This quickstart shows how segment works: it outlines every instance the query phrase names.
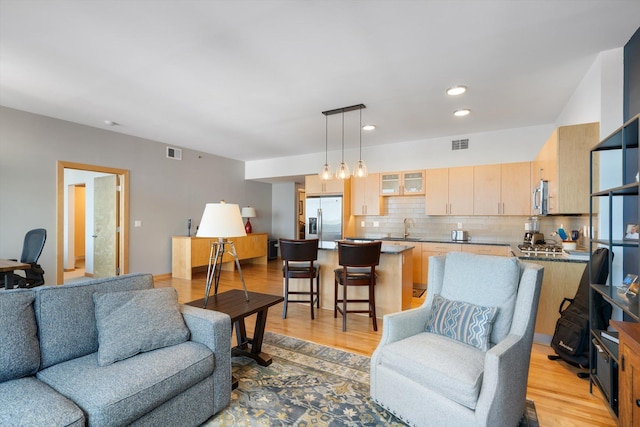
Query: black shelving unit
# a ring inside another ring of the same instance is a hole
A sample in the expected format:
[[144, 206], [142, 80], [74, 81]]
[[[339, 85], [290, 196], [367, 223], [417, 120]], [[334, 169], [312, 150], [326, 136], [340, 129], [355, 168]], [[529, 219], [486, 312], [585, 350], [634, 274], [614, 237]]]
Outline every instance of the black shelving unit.
[[[614, 277], [619, 277], [620, 266], [613, 264], [614, 248], [622, 257], [622, 278], [629, 274], [639, 274], [640, 253], [638, 241], [626, 240], [614, 240], [612, 235], [617, 234], [613, 227], [639, 223], [640, 205], [638, 199], [640, 185], [636, 179], [640, 163], [638, 144], [638, 135], [639, 115], [630, 120], [593, 148], [590, 154], [591, 197], [590, 210], [590, 229], [594, 231], [595, 213], [594, 204], [604, 200], [606, 209], [599, 211], [608, 213], [606, 224], [600, 224], [599, 235], [609, 235], [604, 239], [590, 237], [590, 250], [591, 254], [598, 247], [605, 247], [609, 249], [609, 278], [606, 285], [591, 284], [590, 309], [593, 310], [593, 294], [598, 293], [614, 307], [620, 309], [624, 321], [640, 322], [640, 297], [633, 297], [619, 291], [619, 283], [612, 283]], [[602, 331], [591, 328], [590, 392], [594, 384], [600, 389], [607, 400], [611, 411], [617, 418], [618, 410], [618, 344], [601, 335]], [[607, 151], [612, 151], [619, 163], [614, 167], [603, 167], [598, 156]], [[594, 189], [596, 182], [600, 182], [600, 174], [605, 174], [610, 179], [618, 180], [617, 185], [606, 189]], [[593, 311], [589, 319], [594, 319]]]

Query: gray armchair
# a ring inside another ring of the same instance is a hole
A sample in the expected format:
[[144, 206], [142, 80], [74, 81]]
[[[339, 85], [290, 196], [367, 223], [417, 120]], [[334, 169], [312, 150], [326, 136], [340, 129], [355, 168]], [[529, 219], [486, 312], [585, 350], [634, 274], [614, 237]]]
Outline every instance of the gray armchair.
[[420, 426], [517, 426], [525, 410], [528, 373], [535, 321], [543, 274], [543, 267], [512, 258], [452, 252], [444, 256], [430, 257], [427, 299], [421, 307], [384, 316], [384, 326], [381, 340], [371, 359], [370, 393], [373, 400], [411, 425]]

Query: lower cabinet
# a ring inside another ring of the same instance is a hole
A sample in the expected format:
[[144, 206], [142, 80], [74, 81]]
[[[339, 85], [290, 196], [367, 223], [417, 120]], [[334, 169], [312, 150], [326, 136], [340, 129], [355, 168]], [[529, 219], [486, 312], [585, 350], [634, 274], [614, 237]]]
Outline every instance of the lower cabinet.
[[421, 275], [423, 284], [428, 284], [428, 276], [429, 256], [435, 256], [444, 255], [449, 252], [454, 251], [461, 251], [462, 244], [456, 243], [430, 243], [422, 242], [422, 257], [421, 255], [422, 262]]
[[636, 426], [640, 425], [640, 324], [633, 322], [624, 322], [612, 321], [612, 325], [619, 333], [619, 356], [618, 379], [619, 388], [618, 391], [618, 404], [619, 426]]
[[464, 244], [462, 247], [462, 252], [474, 253], [483, 255], [504, 256], [511, 256], [512, 254], [510, 246], [498, 245], [487, 245]]
[[[214, 238], [207, 238], [180, 236], [172, 236], [172, 277], [191, 280], [193, 268], [207, 266], [209, 262], [211, 250], [211, 242], [217, 240]], [[254, 233], [246, 236], [232, 238], [236, 251], [239, 260], [250, 260], [255, 263], [263, 264], [267, 263], [267, 233]], [[222, 261], [222, 268], [226, 270], [233, 270], [235, 267], [235, 260], [230, 254], [224, 254]]]

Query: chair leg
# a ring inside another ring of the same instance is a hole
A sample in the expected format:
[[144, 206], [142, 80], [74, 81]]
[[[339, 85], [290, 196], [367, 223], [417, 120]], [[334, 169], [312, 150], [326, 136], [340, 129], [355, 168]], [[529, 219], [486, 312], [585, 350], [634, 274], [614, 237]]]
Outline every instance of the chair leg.
[[369, 290], [370, 312], [370, 316], [372, 316], [373, 326], [374, 331], [377, 331], [377, 322], [375, 304], [375, 282], [372, 281], [369, 286]]
[[334, 279], [334, 318], [337, 318], [337, 314], [338, 298], [338, 284], [337, 279]]
[[347, 288], [348, 288], [346, 279], [345, 281], [344, 279], [343, 284], [343, 328], [342, 328], [344, 333], [346, 330], [347, 310]]
[[316, 298], [317, 304], [317, 308], [320, 309], [320, 271], [318, 271], [316, 278], [316, 284], [317, 296], [316, 294], [317, 300]]
[[284, 319], [286, 319], [288, 302], [289, 286], [289, 278], [285, 276], [285, 284], [284, 301], [282, 317]]
[[309, 286], [310, 286], [309, 290], [310, 304], [311, 316], [311, 320], [314, 320], [314, 303], [313, 296], [314, 298], [313, 285], [313, 277], [310, 277], [309, 282]]

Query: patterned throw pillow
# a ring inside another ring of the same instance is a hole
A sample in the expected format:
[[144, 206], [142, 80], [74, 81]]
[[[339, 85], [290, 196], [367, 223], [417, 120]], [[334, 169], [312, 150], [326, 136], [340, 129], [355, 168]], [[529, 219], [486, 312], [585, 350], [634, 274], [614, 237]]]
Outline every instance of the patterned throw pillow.
[[435, 294], [432, 304], [431, 311], [427, 324], [426, 331], [448, 337], [470, 345], [484, 351], [488, 350], [492, 327], [497, 313], [497, 307], [483, 307], [464, 302], [447, 300], [439, 294]]

